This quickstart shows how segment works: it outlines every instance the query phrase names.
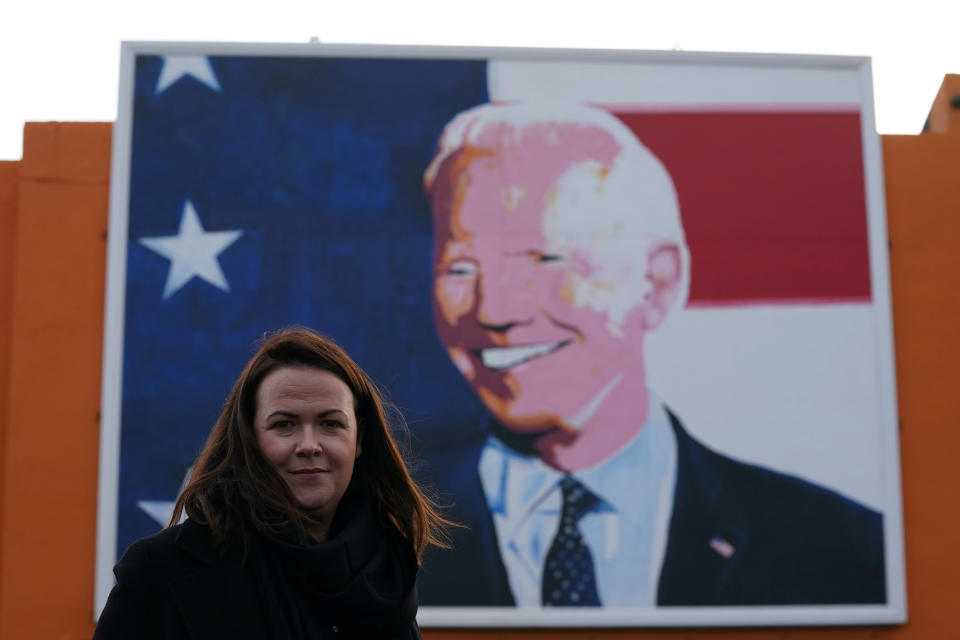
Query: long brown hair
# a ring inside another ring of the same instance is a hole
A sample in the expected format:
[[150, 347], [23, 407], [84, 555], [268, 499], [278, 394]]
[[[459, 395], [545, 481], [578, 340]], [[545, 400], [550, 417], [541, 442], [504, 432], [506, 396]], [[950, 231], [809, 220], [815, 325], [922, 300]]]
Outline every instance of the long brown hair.
[[191, 477], [177, 500], [169, 526], [177, 524], [183, 514], [210, 527], [215, 544], [221, 549], [237, 534], [245, 551], [248, 546], [251, 526], [261, 533], [296, 533], [305, 541], [313, 521], [311, 514], [298, 506], [285, 482], [260, 453], [254, 429], [258, 390], [265, 377], [274, 370], [286, 366], [303, 366], [327, 370], [347, 384], [354, 396], [359, 436], [363, 443], [363, 453], [356, 461], [349, 489], [361, 489], [375, 499], [381, 519], [390, 522], [411, 542], [419, 558], [427, 545], [445, 546], [444, 528], [451, 523], [442, 516], [436, 503], [411, 477], [390, 428], [407, 432], [402, 417], [357, 364], [334, 342], [306, 328], [289, 328], [266, 337], [237, 380], [192, 469]]

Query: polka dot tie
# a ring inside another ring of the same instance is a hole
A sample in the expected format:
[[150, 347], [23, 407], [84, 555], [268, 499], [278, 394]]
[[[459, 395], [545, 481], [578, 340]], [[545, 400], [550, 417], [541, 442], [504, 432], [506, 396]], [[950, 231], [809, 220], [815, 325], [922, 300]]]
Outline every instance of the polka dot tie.
[[566, 475], [561, 481], [562, 501], [561, 516], [557, 532], [546, 555], [542, 584], [542, 602], [544, 606], [600, 606], [592, 557], [578, 527], [579, 520], [598, 502], [597, 498], [578, 481]]

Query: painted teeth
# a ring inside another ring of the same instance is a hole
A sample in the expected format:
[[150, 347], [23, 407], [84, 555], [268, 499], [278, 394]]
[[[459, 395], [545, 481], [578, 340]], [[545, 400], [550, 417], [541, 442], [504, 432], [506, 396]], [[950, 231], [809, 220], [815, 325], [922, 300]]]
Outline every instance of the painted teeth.
[[530, 345], [481, 349], [479, 353], [484, 366], [491, 369], [498, 370], [508, 369], [521, 363], [547, 354], [565, 345], [567, 341], [554, 342]]

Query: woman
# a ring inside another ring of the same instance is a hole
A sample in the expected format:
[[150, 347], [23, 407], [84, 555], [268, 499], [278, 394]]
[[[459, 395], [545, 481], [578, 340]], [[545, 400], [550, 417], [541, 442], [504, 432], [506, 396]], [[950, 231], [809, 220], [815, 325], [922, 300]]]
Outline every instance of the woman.
[[94, 640], [121, 638], [261, 638], [301, 640], [323, 638], [419, 638], [415, 581], [420, 555], [428, 544], [439, 544], [443, 526], [449, 524], [411, 478], [391, 435], [383, 399], [362, 370], [337, 345], [307, 329], [284, 330], [266, 339], [238, 379], [193, 468], [191, 479], [177, 500], [170, 525], [162, 532], [134, 543], [115, 567], [117, 582], [100, 617]]

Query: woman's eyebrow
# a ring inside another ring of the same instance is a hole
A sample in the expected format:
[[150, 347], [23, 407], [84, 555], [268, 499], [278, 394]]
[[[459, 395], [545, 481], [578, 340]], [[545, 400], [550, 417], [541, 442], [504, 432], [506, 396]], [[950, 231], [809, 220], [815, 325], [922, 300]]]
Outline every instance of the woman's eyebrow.
[[269, 413], [266, 417], [267, 420], [278, 415], [283, 416], [291, 417], [295, 417], [296, 413], [283, 409], [279, 409]]
[[[265, 419], [270, 419], [276, 416], [295, 417], [299, 415], [295, 412], [284, 409], [277, 409], [268, 414]], [[335, 413], [338, 413], [343, 415], [347, 415], [347, 413], [341, 409], [337, 408], [333, 408], [321, 412], [316, 415], [319, 417], [325, 417]]]

